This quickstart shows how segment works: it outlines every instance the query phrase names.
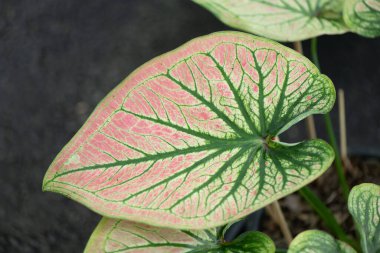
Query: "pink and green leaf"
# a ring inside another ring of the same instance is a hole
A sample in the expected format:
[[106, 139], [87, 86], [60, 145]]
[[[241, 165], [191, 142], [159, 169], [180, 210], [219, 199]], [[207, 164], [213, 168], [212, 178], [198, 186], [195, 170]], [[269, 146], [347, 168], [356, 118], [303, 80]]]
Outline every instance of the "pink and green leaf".
[[312, 113], [325, 113], [331, 110], [335, 100], [335, 91], [330, 79], [319, 71], [307, 58], [275, 42], [247, 34], [236, 32], [220, 32], [195, 39], [175, 50], [150, 61], [135, 71], [109, 94], [96, 109], [85, 124], [55, 159], [44, 178], [43, 189], [63, 194], [108, 217], [131, 220], [152, 225], [185, 229], [201, 229], [219, 226], [243, 217], [275, 200], [299, 189], [321, 175], [331, 164], [334, 154], [330, 146], [322, 140], [313, 140], [292, 144], [277, 142], [273, 138]]
[[341, 34], [348, 31], [343, 21], [342, 14], [343, 4], [341, 0], [305, 0], [301, 1], [295, 0], [203, 0], [192, 0], [211, 12], [223, 22], [232, 27], [249, 32], [272, 39], [280, 41], [295, 41], [307, 39], [326, 34]]
[[361, 246], [364, 253], [376, 253], [380, 252], [380, 186], [375, 184], [367, 183], [363, 183], [353, 188], [350, 193], [348, 201], [348, 208], [355, 221], [357, 227], [360, 233], [361, 241]]
[[103, 218], [91, 237], [86, 247], [85, 252], [92, 253], [112, 253], [116, 252], [123, 253], [148, 253], [152, 252], [159, 253], [250, 253], [254, 252], [259, 253], [275, 253], [275, 248], [274, 244], [269, 237], [262, 233], [258, 232], [249, 232], [242, 235], [232, 242], [219, 242], [217, 236], [216, 229], [200, 230], [191, 230], [189, 231], [155, 227], [123, 220], [116, 220]]
[[345, 243], [341, 241], [334, 239], [332, 236], [325, 232], [317, 230], [309, 230], [301, 233], [292, 241], [288, 249], [288, 253], [357, 253], [352, 247]]
[[346, 0], [344, 3], [344, 7], [343, 16], [346, 23], [351, 30], [363, 36], [372, 38], [380, 36], [380, 0]]

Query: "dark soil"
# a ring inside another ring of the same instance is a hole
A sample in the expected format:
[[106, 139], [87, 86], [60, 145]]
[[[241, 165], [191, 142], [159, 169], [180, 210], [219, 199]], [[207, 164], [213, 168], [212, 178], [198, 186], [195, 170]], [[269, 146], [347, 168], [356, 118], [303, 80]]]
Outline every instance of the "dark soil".
[[[342, 227], [351, 237], [355, 237], [355, 230], [352, 218], [349, 214], [346, 201], [344, 199], [339, 186], [337, 174], [335, 168], [330, 168], [327, 172], [310, 185], [312, 189], [332, 211], [338, 222]], [[293, 236], [295, 236], [301, 232], [310, 229], [317, 229], [329, 231], [318, 216], [298, 193], [294, 193], [279, 201]], [[346, 175], [349, 186], [354, 186], [364, 182], [371, 183], [380, 184], [380, 158], [357, 156], [351, 157], [351, 165], [346, 166]], [[264, 216], [261, 225], [261, 230], [271, 236], [272, 238], [279, 247], [286, 248], [286, 242], [283, 237], [277, 224], [268, 216]]]
[[[41, 192], [41, 184], [45, 171], [55, 156], [80, 127], [99, 101], [119, 82], [136, 68], [151, 58], [173, 49], [194, 37], [217, 31], [229, 29], [205, 10], [190, 1], [177, 0], [54, 0], [0, 0], [0, 252], [24, 252], [81, 252], [87, 240], [100, 217], [79, 204], [57, 194]], [[367, 39], [350, 34], [339, 36], [324, 36], [320, 38], [320, 60], [324, 73], [330, 76], [337, 87], [344, 88], [346, 92], [349, 145], [350, 151], [380, 154], [380, 104], [378, 100], [380, 93], [379, 77], [380, 69], [378, 62], [380, 54], [379, 39]], [[282, 140], [297, 141], [304, 139], [304, 126], [300, 124], [281, 136]], [[317, 116], [319, 135], [324, 136], [321, 119]], [[308, 52], [309, 43], [305, 41], [305, 52]], [[333, 119], [337, 118], [334, 110]]]

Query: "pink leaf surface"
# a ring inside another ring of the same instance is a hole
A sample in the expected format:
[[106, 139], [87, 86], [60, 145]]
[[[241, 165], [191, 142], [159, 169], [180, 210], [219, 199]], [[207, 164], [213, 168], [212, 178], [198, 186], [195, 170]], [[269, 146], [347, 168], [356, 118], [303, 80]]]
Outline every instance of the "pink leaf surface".
[[103, 218], [95, 230], [90, 239], [84, 252], [89, 253], [149, 253], [153, 252], [158, 253], [176, 253], [207, 252], [207, 248], [211, 245], [216, 245], [217, 240], [216, 235], [216, 229], [204, 230], [184, 231], [165, 228], [160, 228], [148, 225], [133, 222]]
[[84, 253], [186, 253], [260, 253], [275, 253], [275, 246], [272, 240], [266, 235], [257, 231], [248, 232], [241, 235], [231, 242], [221, 242], [216, 228], [204, 230], [182, 230], [167, 228], [161, 228], [124, 220], [118, 220], [103, 218], [93, 233], [85, 249]]
[[221, 32], [195, 39], [175, 50], [152, 60], [136, 70], [107, 96], [96, 109], [85, 124], [55, 159], [44, 178], [43, 189], [61, 193], [108, 217], [127, 219], [159, 226], [182, 228], [205, 228], [217, 226], [242, 217], [289, 193], [298, 189], [323, 173], [331, 163], [334, 154], [331, 149], [324, 141], [314, 140], [291, 145], [274, 142], [270, 138], [281, 133], [300, 120], [313, 113], [327, 113], [335, 101], [335, 91], [331, 81], [303, 56], [277, 43], [247, 34], [235, 32]]

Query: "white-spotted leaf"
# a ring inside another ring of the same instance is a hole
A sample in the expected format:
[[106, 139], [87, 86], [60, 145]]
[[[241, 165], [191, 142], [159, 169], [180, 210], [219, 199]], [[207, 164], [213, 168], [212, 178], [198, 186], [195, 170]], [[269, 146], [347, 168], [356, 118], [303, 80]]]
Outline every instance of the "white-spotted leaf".
[[254, 252], [259, 253], [275, 253], [275, 248], [274, 244], [269, 237], [262, 233], [258, 232], [249, 232], [242, 235], [232, 242], [226, 243], [220, 243], [217, 238], [216, 229], [200, 230], [191, 230], [189, 231], [155, 227], [123, 220], [115, 220], [104, 217], [93, 233], [85, 249], [85, 253], [148, 253], [152, 252], [157, 253], [250, 253]]
[[223, 22], [232, 27], [249, 32], [272, 39], [280, 41], [292, 41], [303, 40], [325, 34], [341, 34], [348, 31], [343, 21], [342, 12], [343, 4], [341, 0], [239, 0], [192, 0], [210, 11]]
[[380, 186], [378, 185], [367, 183], [362, 184], [354, 187], [351, 191], [349, 195], [348, 204], [348, 208], [356, 223], [356, 225], [360, 233], [361, 241], [361, 246], [364, 253], [380, 253]]
[[312, 140], [295, 144], [287, 144], [274, 141], [273, 138], [312, 113], [327, 113], [335, 102], [335, 90], [329, 78], [324, 75], [305, 57], [277, 43], [251, 35], [237, 32], [221, 32], [195, 39], [175, 50], [148, 62], [133, 73], [105, 98], [81, 129], [55, 159], [44, 178], [44, 190], [59, 192], [106, 216], [119, 219], [127, 219], [158, 226], [186, 229], [200, 229], [218, 226], [243, 217], [277, 199], [297, 190], [322, 174], [330, 165], [334, 157], [332, 148], [322, 140]]
[[341, 241], [335, 239], [330, 235], [322, 231], [316, 230], [309, 230], [301, 233], [292, 241], [288, 249], [288, 253], [354, 253], [356, 252], [352, 247], [345, 243]]
[[346, 0], [344, 4], [344, 10], [343, 12], [344, 20], [351, 30], [363, 36], [369, 37], [373, 38], [374, 37], [380, 36], [380, 0]]

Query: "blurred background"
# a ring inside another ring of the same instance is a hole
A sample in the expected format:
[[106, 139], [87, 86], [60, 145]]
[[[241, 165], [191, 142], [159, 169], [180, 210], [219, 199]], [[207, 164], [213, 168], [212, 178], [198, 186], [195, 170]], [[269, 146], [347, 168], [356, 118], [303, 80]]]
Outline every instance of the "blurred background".
[[[41, 0], [37, 1], [23, 0], [0, 0], [0, 252], [81, 252], [100, 217], [79, 204], [57, 194], [41, 191], [42, 180], [45, 172], [56, 155], [81, 126], [99, 101], [126, 76], [139, 66], [152, 58], [177, 47], [195, 37], [222, 30], [232, 30], [220, 22], [210, 13], [188, 0]], [[351, 34], [339, 36], [324, 36], [319, 38], [319, 48], [322, 71], [330, 77], [336, 86], [345, 89], [349, 153], [363, 156], [380, 157], [380, 77], [380, 39], [367, 39]], [[303, 123], [291, 129], [283, 138], [292, 141], [299, 141], [306, 137]], [[325, 137], [322, 119], [317, 116], [319, 136]], [[306, 55], [310, 44], [306, 41], [304, 47]], [[333, 117], [336, 126], [337, 114], [334, 108]]]

